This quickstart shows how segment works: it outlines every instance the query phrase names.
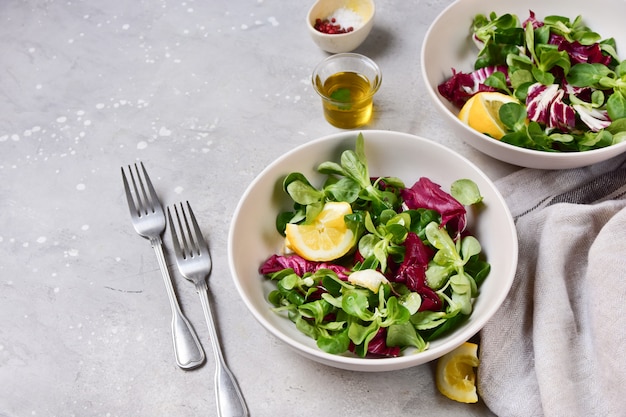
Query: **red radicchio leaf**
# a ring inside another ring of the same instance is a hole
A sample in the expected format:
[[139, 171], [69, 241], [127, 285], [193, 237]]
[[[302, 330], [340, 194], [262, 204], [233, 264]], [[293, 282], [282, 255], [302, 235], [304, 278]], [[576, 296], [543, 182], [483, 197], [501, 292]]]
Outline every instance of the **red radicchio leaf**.
[[438, 90], [441, 95], [456, 106], [460, 108], [464, 105], [466, 101], [478, 92], [489, 91], [497, 91], [497, 89], [484, 84], [486, 79], [495, 72], [503, 72], [508, 80], [508, 71], [507, 67], [503, 65], [495, 66], [481, 68], [469, 73], [458, 72], [454, 69], [452, 69], [453, 76], [438, 86]]
[[550, 120], [548, 126], [559, 130], [565, 132], [569, 131], [569, 129], [574, 127], [576, 122], [574, 109], [569, 105], [563, 102], [562, 98], [564, 94], [561, 94], [560, 98], [552, 102], [550, 109]]
[[[387, 346], [386, 342], [387, 328], [380, 328], [374, 338], [369, 342], [367, 352], [373, 355], [391, 357], [395, 357], [399, 356], [401, 351], [400, 347], [391, 346]], [[350, 342], [349, 350], [354, 352], [355, 348], [354, 344]]]
[[587, 102], [591, 102], [592, 98], [593, 89], [589, 87], [581, 87], [570, 85], [564, 77], [561, 81], [561, 85], [564, 90], [566, 95], [574, 95], [581, 100]]
[[440, 186], [426, 177], [422, 177], [410, 188], [406, 188], [401, 191], [401, 196], [409, 209], [416, 209], [423, 208], [438, 211], [441, 216], [441, 227], [448, 225], [450, 233], [453, 238], [463, 232], [466, 226], [466, 208], [449, 194], [442, 190]]
[[308, 272], [314, 272], [320, 269], [329, 269], [336, 273], [341, 280], [347, 280], [349, 272], [347, 268], [340, 265], [332, 264], [324, 262], [316, 262], [306, 260], [298, 255], [283, 256], [274, 254], [263, 263], [259, 269], [259, 271], [262, 275], [266, 275], [283, 270], [283, 269], [292, 268], [297, 275], [302, 276]]
[[474, 94], [474, 81], [470, 75], [462, 72], [458, 72], [454, 69], [452, 69], [453, 76], [438, 86], [438, 90], [441, 95], [459, 108]]
[[525, 28], [528, 22], [529, 24], [529, 21], [532, 25], [533, 30], [534, 30], [540, 27], [544, 26], [544, 23], [536, 18], [534, 11], [530, 10], [529, 11], [529, 16], [522, 24], [522, 28]]
[[529, 87], [526, 101], [526, 105], [529, 119], [536, 122], [543, 124], [549, 128], [565, 131], [575, 126], [575, 113], [574, 109], [562, 101], [565, 93], [557, 84], [553, 84], [546, 86], [539, 83], [535, 83]]
[[598, 63], [608, 65], [611, 61], [611, 57], [603, 54], [599, 44], [585, 45], [580, 44], [578, 41], [570, 42], [560, 35], [555, 34], [551, 34], [550, 38], [548, 43], [556, 45], [560, 51], [566, 51], [570, 58], [572, 65], [580, 63]]
[[421, 295], [422, 301], [419, 311], [429, 310], [438, 311], [442, 308], [441, 300], [434, 290], [427, 286], [425, 278], [425, 272], [428, 266], [429, 260], [433, 257], [433, 253], [432, 249], [428, 248], [415, 233], [410, 232], [404, 242], [405, 250], [404, 260], [392, 278], [391, 281], [405, 284], [409, 290], [416, 292]]

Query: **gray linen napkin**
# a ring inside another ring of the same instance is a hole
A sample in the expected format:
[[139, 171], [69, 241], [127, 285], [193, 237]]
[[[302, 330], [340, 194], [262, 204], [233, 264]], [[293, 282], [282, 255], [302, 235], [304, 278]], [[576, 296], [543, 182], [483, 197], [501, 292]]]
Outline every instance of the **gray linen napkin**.
[[480, 366], [478, 370], [478, 390], [486, 405], [499, 417], [518, 416], [626, 416], [626, 157], [620, 156], [609, 161], [580, 169], [553, 171], [524, 169], [495, 182], [508, 204], [515, 220], [519, 241], [519, 264], [511, 292], [497, 313], [480, 333]]

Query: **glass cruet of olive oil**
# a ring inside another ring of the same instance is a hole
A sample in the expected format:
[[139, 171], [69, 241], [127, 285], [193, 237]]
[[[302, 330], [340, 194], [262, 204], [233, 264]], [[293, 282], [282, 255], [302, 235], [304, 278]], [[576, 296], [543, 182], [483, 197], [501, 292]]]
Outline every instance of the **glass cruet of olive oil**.
[[380, 86], [382, 79], [381, 71], [374, 61], [362, 55], [353, 53], [341, 53], [330, 56], [317, 65], [313, 72], [312, 81], [315, 89], [322, 99], [324, 114], [327, 121], [335, 127], [346, 129], [356, 128], [366, 124], [370, 121], [373, 111], [373, 98]]

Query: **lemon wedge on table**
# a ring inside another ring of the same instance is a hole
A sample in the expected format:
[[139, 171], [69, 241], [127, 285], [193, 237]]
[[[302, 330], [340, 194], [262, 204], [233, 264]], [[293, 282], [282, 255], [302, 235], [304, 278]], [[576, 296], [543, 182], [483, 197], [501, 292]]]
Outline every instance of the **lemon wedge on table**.
[[285, 232], [287, 246], [297, 254], [307, 260], [320, 262], [338, 259], [350, 251], [355, 244], [355, 237], [353, 231], [347, 227], [344, 216], [353, 213], [350, 204], [346, 202], [328, 202], [311, 224], [287, 224]]
[[479, 366], [479, 360], [477, 354], [477, 344], [466, 342], [462, 345], [438, 359], [436, 369], [435, 380], [438, 390], [445, 396], [453, 400], [464, 403], [476, 403], [478, 399], [475, 382], [476, 376], [474, 368]]
[[502, 138], [506, 132], [506, 129], [500, 120], [499, 115], [499, 111], [502, 105], [506, 103], [519, 103], [516, 99], [508, 95], [498, 92], [479, 92], [470, 98], [462, 107], [458, 117], [461, 121], [481, 133], [486, 134], [498, 140]]

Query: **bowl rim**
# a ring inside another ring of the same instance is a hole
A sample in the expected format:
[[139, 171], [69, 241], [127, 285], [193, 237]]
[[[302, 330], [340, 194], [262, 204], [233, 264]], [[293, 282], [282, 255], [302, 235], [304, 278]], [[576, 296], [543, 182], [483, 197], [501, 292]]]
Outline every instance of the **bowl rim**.
[[254, 188], [277, 166], [294, 155], [312, 147], [318, 146], [351, 136], [356, 136], [356, 131], [347, 131], [335, 133], [318, 138], [295, 147], [280, 156], [263, 169], [252, 181], [242, 195], [233, 213], [229, 230], [227, 246], [230, 272], [236, 288], [247, 309], [265, 330], [301, 354], [320, 363], [337, 368], [356, 371], [375, 372], [396, 370], [427, 363], [445, 354], [477, 334], [494, 315], [503, 303], [511, 288], [518, 265], [518, 245], [516, 228], [510, 211], [506, 202], [495, 185], [481, 169], [466, 158], [443, 145], [420, 136], [400, 132], [383, 130], [365, 130], [363, 135], [400, 136], [425, 143], [438, 151], [454, 156], [465, 163], [478, 176], [488, 183], [500, 206], [504, 209], [507, 220], [508, 231], [512, 239], [511, 268], [507, 270], [503, 289], [497, 293], [498, 297], [490, 299], [489, 304], [485, 309], [485, 314], [479, 317], [473, 317], [462, 329], [449, 335], [446, 346], [439, 346], [417, 353], [391, 358], [363, 358], [352, 356], [330, 354], [313, 347], [304, 345], [282, 333], [260, 314], [251, 299], [249, 299], [237, 276], [237, 271], [233, 255], [235, 245], [234, 238], [237, 226], [236, 220], [239, 216], [247, 198]]

